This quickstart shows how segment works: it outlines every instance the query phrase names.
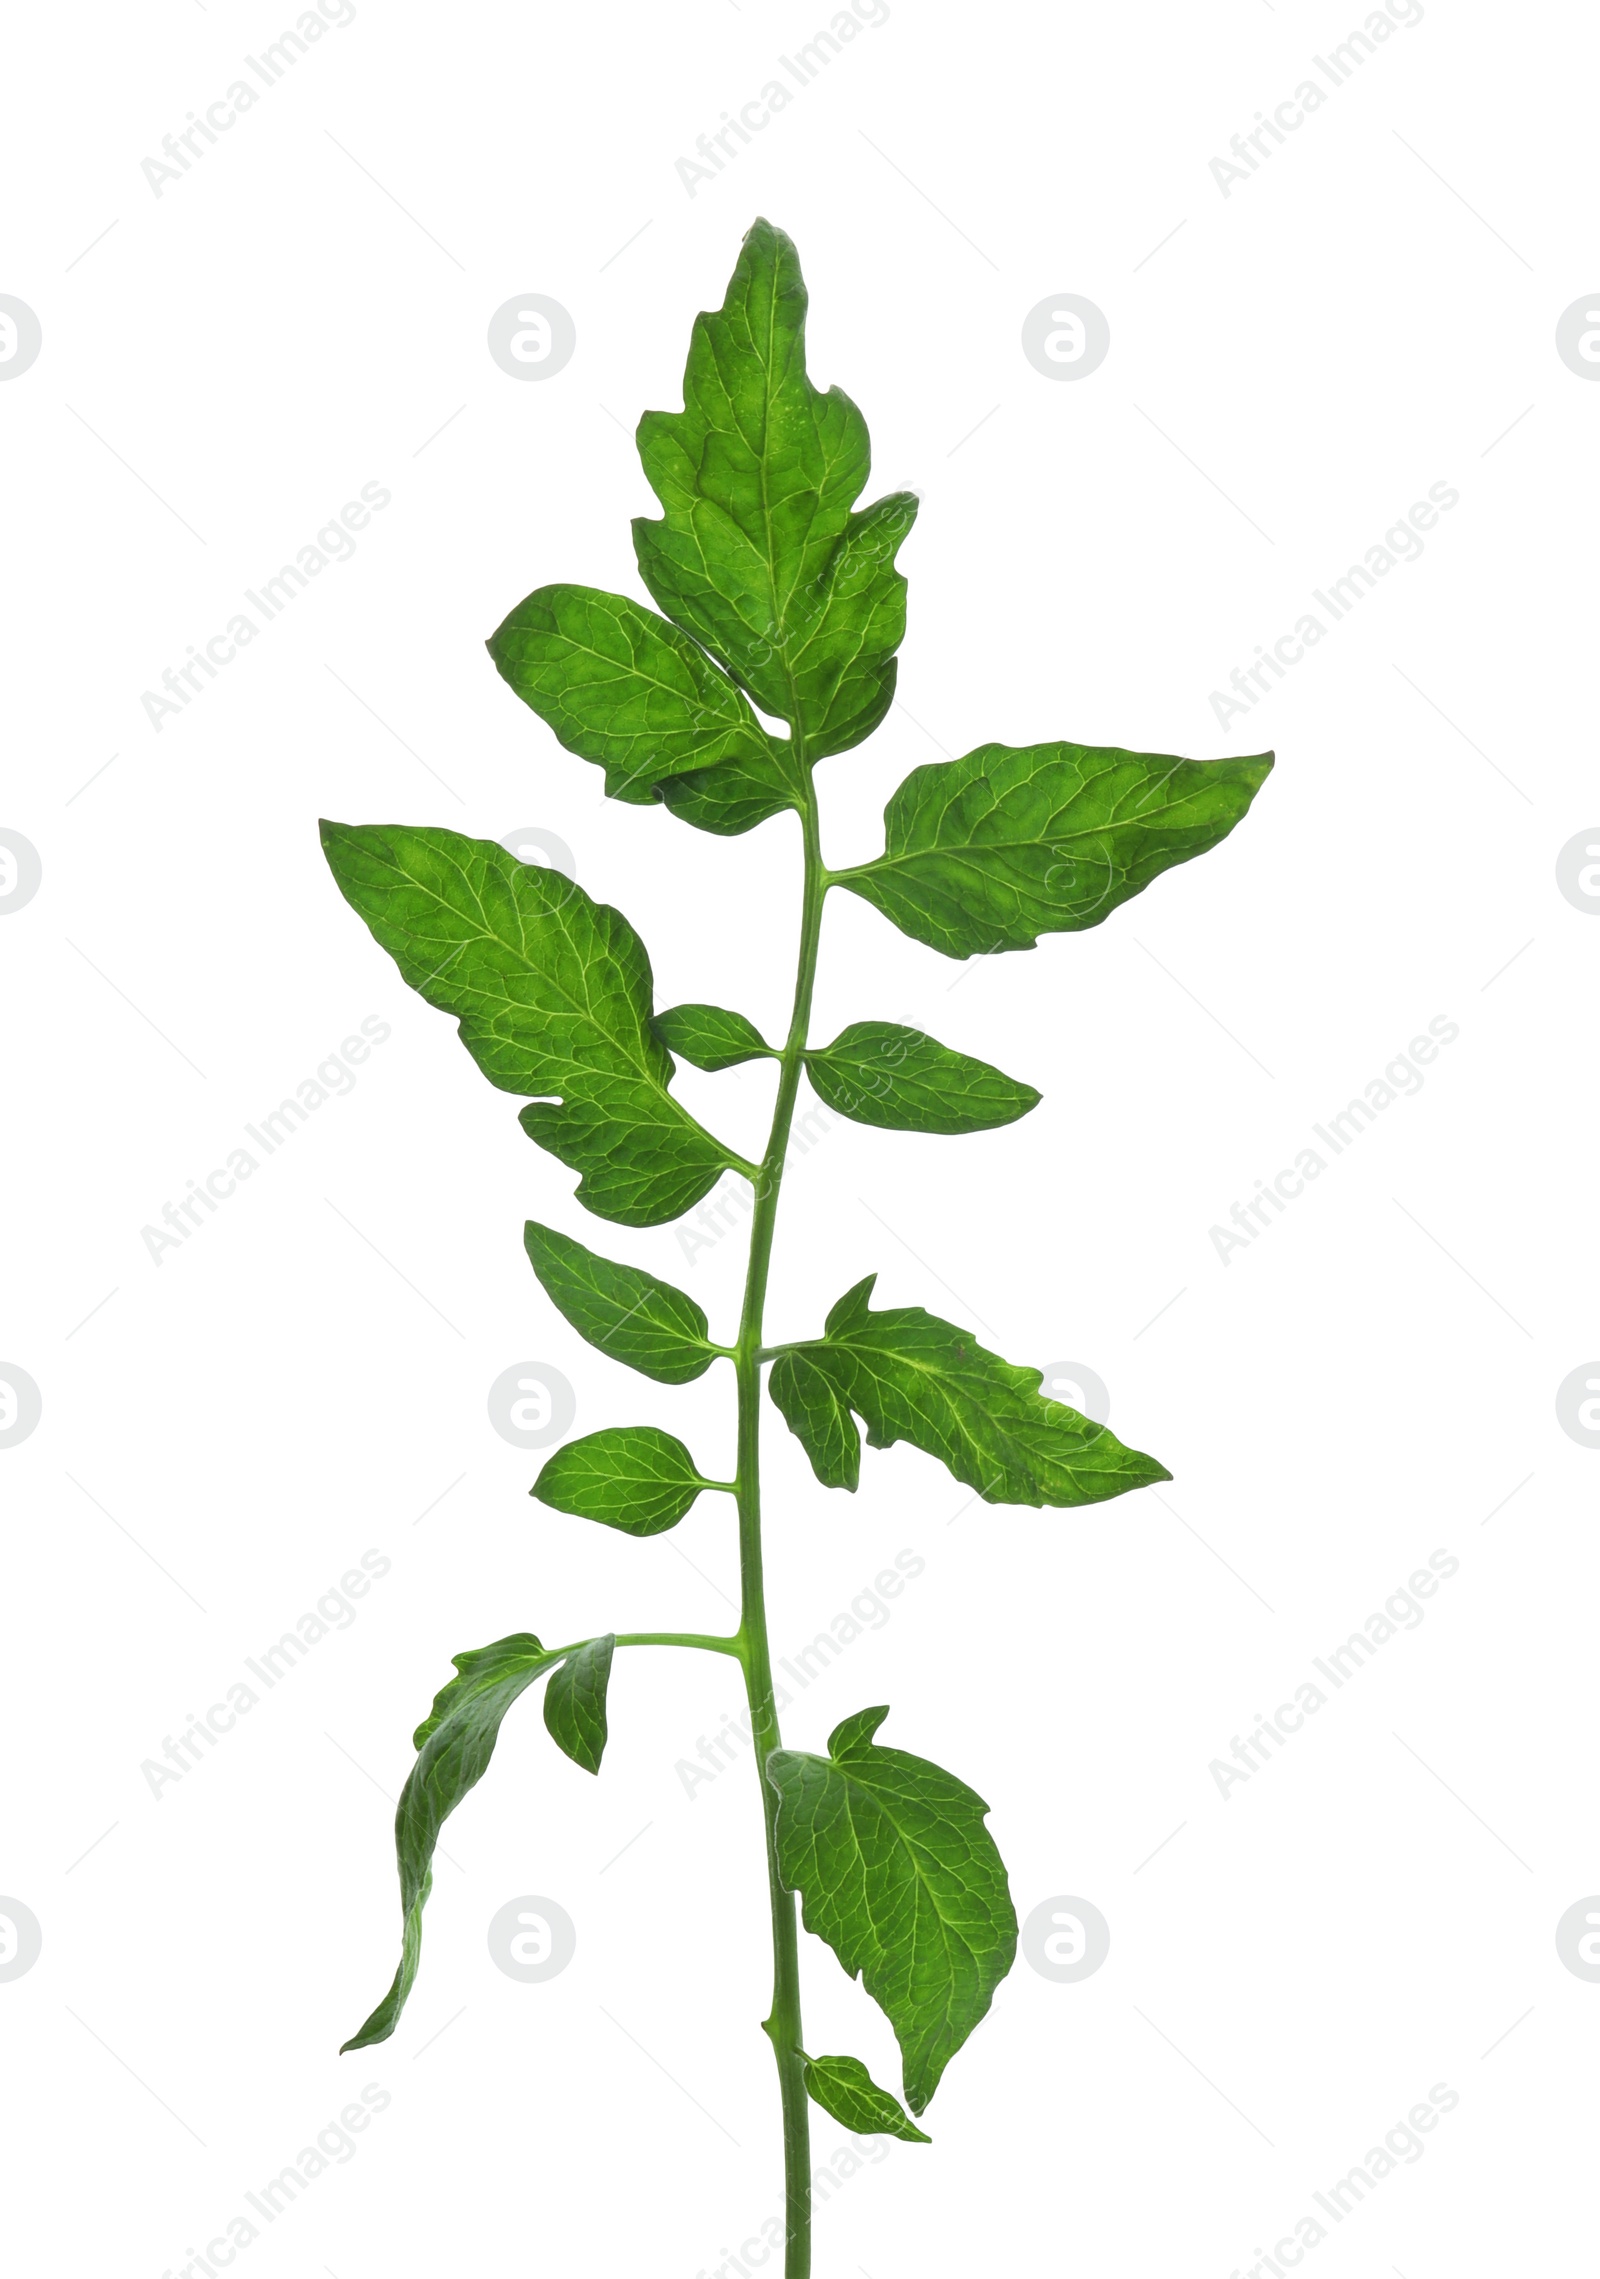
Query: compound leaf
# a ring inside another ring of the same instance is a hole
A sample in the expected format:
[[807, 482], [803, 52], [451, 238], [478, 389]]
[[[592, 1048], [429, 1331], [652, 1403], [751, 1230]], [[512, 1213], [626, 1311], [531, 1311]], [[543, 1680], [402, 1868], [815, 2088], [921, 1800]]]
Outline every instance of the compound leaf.
[[462, 1041], [490, 1081], [506, 1091], [537, 1096], [519, 1118], [528, 1135], [582, 1175], [577, 1197], [596, 1214], [632, 1226], [655, 1226], [691, 1208], [738, 1159], [695, 1120], [668, 1089], [673, 1060], [651, 1027], [652, 976], [644, 946], [625, 918], [555, 870], [524, 864], [500, 845], [433, 828], [322, 823], [322, 844], [340, 889], [425, 1001], [456, 1016]]
[[590, 1641], [569, 1655], [553, 1673], [545, 1692], [544, 1715], [547, 1730], [556, 1743], [580, 1768], [597, 1775], [608, 1737], [607, 1692], [616, 1640], [612, 1633]]
[[1003, 1864], [984, 1822], [988, 1804], [964, 1783], [926, 1760], [875, 1744], [873, 1737], [889, 1712], [880, 1705], [841, 1721], [830, 1737], [828, 1757], [781, 1749], [766, 1758], [766, 1775], [777, 1793], [776, 1846], [782, 1882], [801, 1895], [804, 1926], [830, 1944], [848, 1975], [858, 1977], [886, 2014], [901, 2048], [907, 2104], [919, 2115], [933, 2094], [945, 2067], [985, 2014], [1016, 1953], [1017, 1927]]
[[525, 1224], [525, 1249], [545, 1292], [580, 1335], [603, 1352], [662, 1383], [683, 1384], [701, 1376], [719, 1351], [707, 1340], [708, 1319], [696, 1300], [647, 1271], [604, 1258], [557, 1230], [530, 1221]]
[[504, 1716], [525, 1689], [563, 1658], [545, 1649], [533, 1634], [515, 1634], [487, 1647], [452, 1657], [457, 1674], [436, 1696], [430, 1715], [416, 1730], [417, 1761], [401, 1792], [395, 1826], [403, 1915], [402, 1957], [388, 1994], [342, 2050], [358, 2049], [391, 2036], [415, 1979], [419, 1963], [422, 1913], [432, 1884], [432, 1857], [443, 1822], [488, 1769]]
[[885, 811], [886, 847], [883, 856], [834, 877], [913, 937], [951, 957], [1034, 947], [1039, 934], [1093, 927], [1162, 872], [1213, 848], [1241, 821], [1272, 765], [1272, 754], [1206, 763], [1061, 742], [1022, 747], [988, 744], [955, 761], [917, 768], [895, 792]]
[[605, 1524], [642, 1539], [677, 1525], [709, 1483], [701, 1477], [687, 1448], [675, 1436], [652, 1426], [606, 1428], [565, 1445], [547, 1460], [529, 1493], [556, 1510]]
[[734, 759], [759, 768], [768, 760], [768, 738], [742, 693], [681, 629], [625, 597], [570, 584], [555, 584], [536, 590], [516, 607], [486, 643], [493, 661], [511, 688], [544, 720], [567, 749], [606, 768], [606, 793], [629, 803], [649, 803], [661, 779]]
[[[870, 732], [893, 699], [896, 649], [904, 633], [905, 584], [893, 557], [916, 512], [915, 498], [899, 493], [853, 513], [871, 466], [867, 430], [857, 407], [838, 388], [818, 392], [805, 372], [804, 335], [807, 297], [795, 248], [785, 234], [759, 219], [746, 237], [721, 310], [698, 317], [692, 332], [681, 413], [648, 412], [638, 426], [639, 453], [664, 515], [633, 523], [637, 560], [646, 585], [664, 612], [703, 643], [765, 711], [803, 732], [808, 760], [845, 749]], [[707, 799], [721, 799], [741, 765], [705, 779]], [[665, 790], [668, 803], [705, 828], [744, 828], [710, 822]]]
[[752, 1023], [742, 1014], [711, 1005], [694, 1003], [671, 1008], [654, 1017], [655, 1032], [675, 1055], [702, 1070], [717, 1073], [759, 1057], [775, 1057]]
[[819, 2106], [847, 2128], [859, 2135], [887, 2134], [908, 2142], [929, 2144], [930, 2140], [905, 2113], [898, 2099], [875, 2084], [863, 2062], [851, 2056], [826, 2056], [805, 2061], [804, 2078], [809, 2095]]
[[827, 1049], [806, 1055], [809, 1079], [825, 1104], [853, 1120], [876, 1128], [951, 1135], [985, 1131], [1014, 1121], [1036, 1106], [1041, 1094], [986, 1063], [953, 1050], [916, 1030], [881, 1021], [851, 1024]]
[[1126, 1447], [1107, 1428], [1040, 1394], [1041, 1372], [1009, 1363], [979, 1345], [970, 1333], [915, 1306], [871, 1311], [872, 1274], [852, 1289], [831, 1309], [822, 1338], [782, 1348], [770, 1374], [769, 1391], [825, 1485], [855, 1489], [859, 1471], [859, 1443], [851, 1412], [865, 1420], [869, 1446], [885, 1447], [903, 1439], [941, 1460], [956, 1477], [990, 1503], [1069, 1507], [1092, 1504], [1172, 1476], [1154, 1459]]

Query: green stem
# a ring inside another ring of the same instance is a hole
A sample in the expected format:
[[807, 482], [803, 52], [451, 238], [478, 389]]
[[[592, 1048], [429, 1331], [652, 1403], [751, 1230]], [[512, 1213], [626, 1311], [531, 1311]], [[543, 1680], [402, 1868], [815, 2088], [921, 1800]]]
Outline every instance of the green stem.
[[616, 1635], [615, 1644], [620, 1647], [656, 1645], [689, 1648], [721, 1653], [742, 1659], [742, 1644], [738, 1635], [726, 1637], [716, 1635], [669, 1632], [647, 1632]]
[[779, 1194], [806, 1042], [827, 876], [821, 860], [816, 811], [808, 780], [803, 819], [805, 870], [800, 945], [791, 1023], [785, 1046], [770, 1135], [756, 1185], [747, 1276], [736, 1357], [738, 1397], [738, 1489], [742, 1606], [740, 1632], [755, 1755], [763, 1805], [774, 1955], [773, 2007], [763, 2026], [775, 2048], [781, 2096], [785, 2163], [787, 2241], [783, 2279], [809, 2279], [811, 2268], [809, 2113], [802, 2054], [796, 1901], [780, 1882], [776, 1848], [776, 1795], [765, 1775], [766, 1760], [782, 1744], [775, 1706], [764, 1599], [759, 1473], [762, 1322]]

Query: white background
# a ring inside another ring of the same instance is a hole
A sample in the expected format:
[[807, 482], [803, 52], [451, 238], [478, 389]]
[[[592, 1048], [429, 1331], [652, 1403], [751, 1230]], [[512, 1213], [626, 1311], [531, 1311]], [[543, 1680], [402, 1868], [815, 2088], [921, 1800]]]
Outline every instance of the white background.
[[[955, 1143], [834, 1126], [797, 1165], [782, 1215], [768, 1324], [799, 1335], [864, 1271], [1039, 1366], [1070, 1356], [1106, 1379], [1114, 1428], [1170, 1465], [1172, 1487], [1074, 1515], [985, 1507], [911, 1450], [867, 1456], [858, 1497], [823, 1494], [774, 1415], [767, 1434], [774, 1648], [792, 1653], [904, 1548], [926, 1572], [786, 1717], [802, 1747], [858, 1706], [983, 1790], [1020, 1907], [1081, 1893], [1111, 1922], [1107, 1965], [1064, 1987], [1019, 1964], [928, 2114], [935, 2143], [867, 2163], [818, 2217], [818, 2274], [1245, 2272], [1436, 2083], [1459, 2105], [1306, 2261], [1320, 2273], [1436, 2279], [1546, 2267], [1592, 2218], [1596, 1988], [1561, 1966], [1553, 1926], [1600, 1878], [1593, 1772], [1596, 1457], [1557, 1424], [1556, 1385], [1593, 1356], [1593, 917], [1556, 891], [1557, 852], [1594, 823], [1593, 544], [1599, 394], [1556, 356], [1557, 317], [1593, 288], [1593, 16], [1433, 0], [1226, 198], [1209, 165], [1363, 19], [1332, 0], [1069, 12], [895, 3], [692, 198], [674, 167], [829, 17], [788, 0], [563, 11], [359, 3], [205, 158], [155, 196], [140, 167], [294, 17], [250, 0], [12, 18], [0, 286], [39, 312], [43, 354], [5, 387], [6, 825], [39, 849], [43, 886], [0, 930], [10, 1080], [1, 1353], [42, 1388], [42, 1424], [0, 1458], [5, 1495], [3, 1891], [43, 1923], [42, 1959], [0, 1990], [8, 2229], [19, 2268], [175, 2273], [369, 2081], [391, 2105], [238, 2263], [258, 2279], [469, 2271], [711, 2274], [780, 2204], [757, 1791], [748, 1759], [688, 1798], [675, 1768], [737, 1703], [732, 1666], [668, 1653], [620, 1657], [600, 1780], [555, 1753], [529, 1700], [446, 1838], [418, 1987], [392, 2043], [339, 2060], [396, 1959], [390, 1803], [450, 1654], [510, 1632], [723, 1624], [735, 1563], [724, 1501], [642, 1545], [529, 1503], [535, 1466], [487, 1423], [489, 1381], [527, 1359], [572, 1379], [581, 1430], [651, 1420], [731, 1460], [729, 1375], [672, 1394], [586, 1349], [542, 1300], [519, 1244], [529, 1214], [682, 1282], [732, 1332], [742, 1239], [685, 1260], [674, 1227], [633, 1235], [594, 1220], [339, 900], [317, 852], [315, 817], [554, 831], [650, 946], [661, 1004], [706, 997], [780, 1024], [793, 960], [798, 855], [789, 818], [730, 842], [615, 804], [499, 682], [480, 644], [526, 590], [561, 577], [637, 593], [627, 517], [653, 508], [629, 439], [640, 409], [675, 406], [692, 312], [715, 304], [757, 211], [796, 237], [812, 292], [811, 369], [863, 405], [880, 489], [920, 490], [899, 706], [873, 743], [822, 770], [829, 858], [863, 860], [907, 770], [982, 741], [1067, 737], [1207, 756], [1275, 747], [1278, 768], [1237, 836], [1086, 934], [956, 967], [841, 894], [829, 902], [815, 1035], [868, 1015], [912, 1022], [1039, 1085], [1045, 1103], [1017, 1128]], [[371, 1014], [394, 1032], [338, 1097], [159, 1265], [140, 1234]], [[392, 493], [359, 542], [157, 733], [140, 700], [370, 481]], [[1439, 1549], [1460, 1571], [1271, 1764], [1223, 1797], [1209, 1767]], [[371, 1547], [392, 1571], [201, 1764], [154, 1796], [141, 1768]], [[1426, 544], [1226, 730], [1210, 698], [1439, 481], [1461, 494]], [[1441, 1014], [1460, 1037], [1254, 1244], [1221, 1260], [1209, 1232]], [[808, 2040], [897, 2078], [888, 2026], [816, 1941], [804, 1942]], [[529, 1988], [493, 1968], [487, 1920], [516, 1894], [556, 1897], [579, 1926], [572, 1968]], [[1023, 316], [1067, 290], [1107, 312], [1109, 359], [1066, 386], [1024, 361]], [[573, 312], [576, 356], [535, 386], [490, 361], [489, 315], [529, 291]], [[740, 1146], [757, 1145], [771, 1077], [685, 1077], [684, 1093]]]

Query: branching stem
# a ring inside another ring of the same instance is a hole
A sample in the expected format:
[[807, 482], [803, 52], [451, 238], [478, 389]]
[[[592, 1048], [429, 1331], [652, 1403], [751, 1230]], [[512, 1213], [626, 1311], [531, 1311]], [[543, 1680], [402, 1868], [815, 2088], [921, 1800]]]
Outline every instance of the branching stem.
[[811, 2268], [809, 2113], [802, 2049], [796, 1901], [779, 1877], [775, 1835], [777, 1798], [763, 1768], [781, 1741], [774, 1697], [764, 1598], [759, 1471], [762, 1322], [779, 1195], [806, 1043], [827, 877], [821, 858], [814, 796], [808, 779], [802, 815], [805, 867], [799, 954], [792, 1014], [768, 1142], [756, 1182], [748, 1267], [736, 1357], [738, 1400], [738, 1498], [742, 1603], [740, 1637], [764, 1818], [774, 1957], [773, 2005], [764, 2027], [774, 2045], [781, 2093], [786, 2183], [786, 2249], [783, 2279], [809, 2279]]

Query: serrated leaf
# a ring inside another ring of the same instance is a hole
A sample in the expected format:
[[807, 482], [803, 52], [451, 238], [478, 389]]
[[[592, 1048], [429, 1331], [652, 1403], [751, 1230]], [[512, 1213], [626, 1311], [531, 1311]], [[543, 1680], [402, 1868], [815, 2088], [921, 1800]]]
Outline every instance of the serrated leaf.
[[655, 1017], [656, 1033], [674, 1054], [706, 1072], [720, 1072], [759, 1057], [776, 1057], [746, 1016], [716, 1006], [694, 1003], [669, 1009]]
[[806, 1056], [807, 1074], [825, 1104], [852, 1120], [881, 1129], [951, 1135], [981, 1132], [1013, 1122], [1037, 1105], [1041, 1094], [984, 1062], [958, 1052], [913, 1029], [883, 1022], [852, 1023], [829, 1047]]
[[984, 1822], [988, 1804], [964, 1783], [926, 1760], [875, 1743], [872, 1737], [890, 1712], [880, 1705], [841, 1721], [830, 1737], [828, 1757], [783, 1749], [768, 1755], [765, 1773], [777, 1793], [776, 1848], [783, 1883], [801, 1895], [804, 1926], [830, 1944], [849, 1976], [858, 1977], [886, 2014], [901, 2048], [907, 2104], [919, 2115], [933, 2094], [945, 2067], [985, 2014], [1016, 1953], [1017, 1927], [1003, 1864]]
[[569, 1655], [552, 1674], [545, 1693], [544, 1716], [549, 1735], [580, 1768], [597, 1775], [608, 1737], [607, 1692], [616, 1641], [612, 1633], [592, 1640]]
[[903, 1439], [941, 1460], [956, 1477], [990, 1503], [1069, 1507], [1095, 1503], [1172, 1476], [1161, 1464], [1121, 1443], [1107, 1428], [1040, 1394], [1041, 1372], [1009, 1363], [981, 1346], [970, 1332], [914, 1306], [871, 1311], [868, 1302], [877, 1277], [871, 1274], [831, 1309], [823, 1338], [785, 1347], [773, 1364], [769, 1394], [803, 1445], [822, 1484], [855, 1489], [859, 1470], [859, 1447], [852, 1411], [866, 1422], [869, 1446], [886, 1447]]
[[683, 1384], [701, 1376], [719, 1351], [707, 1340], [708, 1319], [696, 1300], [647, 1271], [603, 1258], [569, 1236], [529, 1220], [525, 1226], [525, 1249], [547, 1295], [581, 1336], [604, 1353], [662, 1383]]
[[524, 864], [500, 845], [439, 829], [322, 823], [322, 844], [340, 889], [424, 1000], [456, 1017], [463, 1042], [489, 1080], [505, 1091], [538, 1096], [519, 1116], [528, 1135], [581, 1175], [577, 1197], [596, 1214], [632, 1226], [656, 1226], [691, 1208], [738, 1159], [698, 1123], [669, 1091], [672, 1058], [651, 1027], [652, 976], [643, 944], [623, 916], [553, 869]]
[[566, 583], [535, 590], [510, 613], [486, 645], [509, 686], [544, 720], [567, 749], [605, 768], [607, 795], [639, 805], [653, 800], [660, 780], [734, 759], [760, 768], [769, 760], [767, 735], [740, 690], [681, 629], [625, 597]]
[[1241, 821], [1272, 765], [1272, 754], [1209, 763], [1062, 742], [1020, 748], [990, 743], [953, 762], [920, 767], [896, 790], [885, 811], [885, 854], [833, 879], [868, 901], [910, 936], [954, 958], [1033, 947], [1041, 933], [1092, 928], [1162, 872], [1210, 850]]
[[888, 2134], [904, 2141], [925, 2144], [931, 2142], [904, 2111], [898, 2099], [875, 2084], [863, 2062], [851, 2056], [828, 2056], [805, 2060], [804, 2079], [810, 2097], [832, 2117], [858, 2135]]
[[[647, 412], [638, 427], [639, 452], [664, 516], [633, 523], [640, 574], [660, 607], [723, 663], [763, 710], [803, 731], [808, 759], [845, 749], [877, 725], [893, 696], [895, 650], [903, 637], [905, 585], [893, 557], [916, 512], [915, 498], [901, 493], [852, 513], [871, 467], [867, 431], [859, 410], [837, 387], [820, 393], [805, 374], [804, 335], [807, 296], [794, 246], [784, 234], [760, 219], [747, 235], [720, 312], [701, 314], [693, 327], [681, 413]], [[666, 791], [667, 802], [696, 822], [704, 820]], [[708, 798], [725, 788], [707, 779]]]
[[488, 1769], [504, 1716], [521, 1694], [563, 1657], [547, 1650], [533, 1634], [514, 1634], [487, 1647], [452, 1657], [457, 1674], [437, 1695], [430, 1714], [413, 1735], [419, 1757], [401, 1792], [395, 1826], [403, 1915], [402, 1958], [387, 1995], [342, 2050], [358, 2049], [391, 2036], [415, 1979], [419, 1962], [422, 1914], [432, 1883], [431, 1861], [443, 1822]]
[[653, 1536], [679, 1523], [709, 1483], [701, 1477], [686, 1446], [672, 1435], [652, 1426], [606, 1428], [565, 1445], [547, 1460], [529, 1493], [554, 1509], [610, 1526], [636, 1537]]

